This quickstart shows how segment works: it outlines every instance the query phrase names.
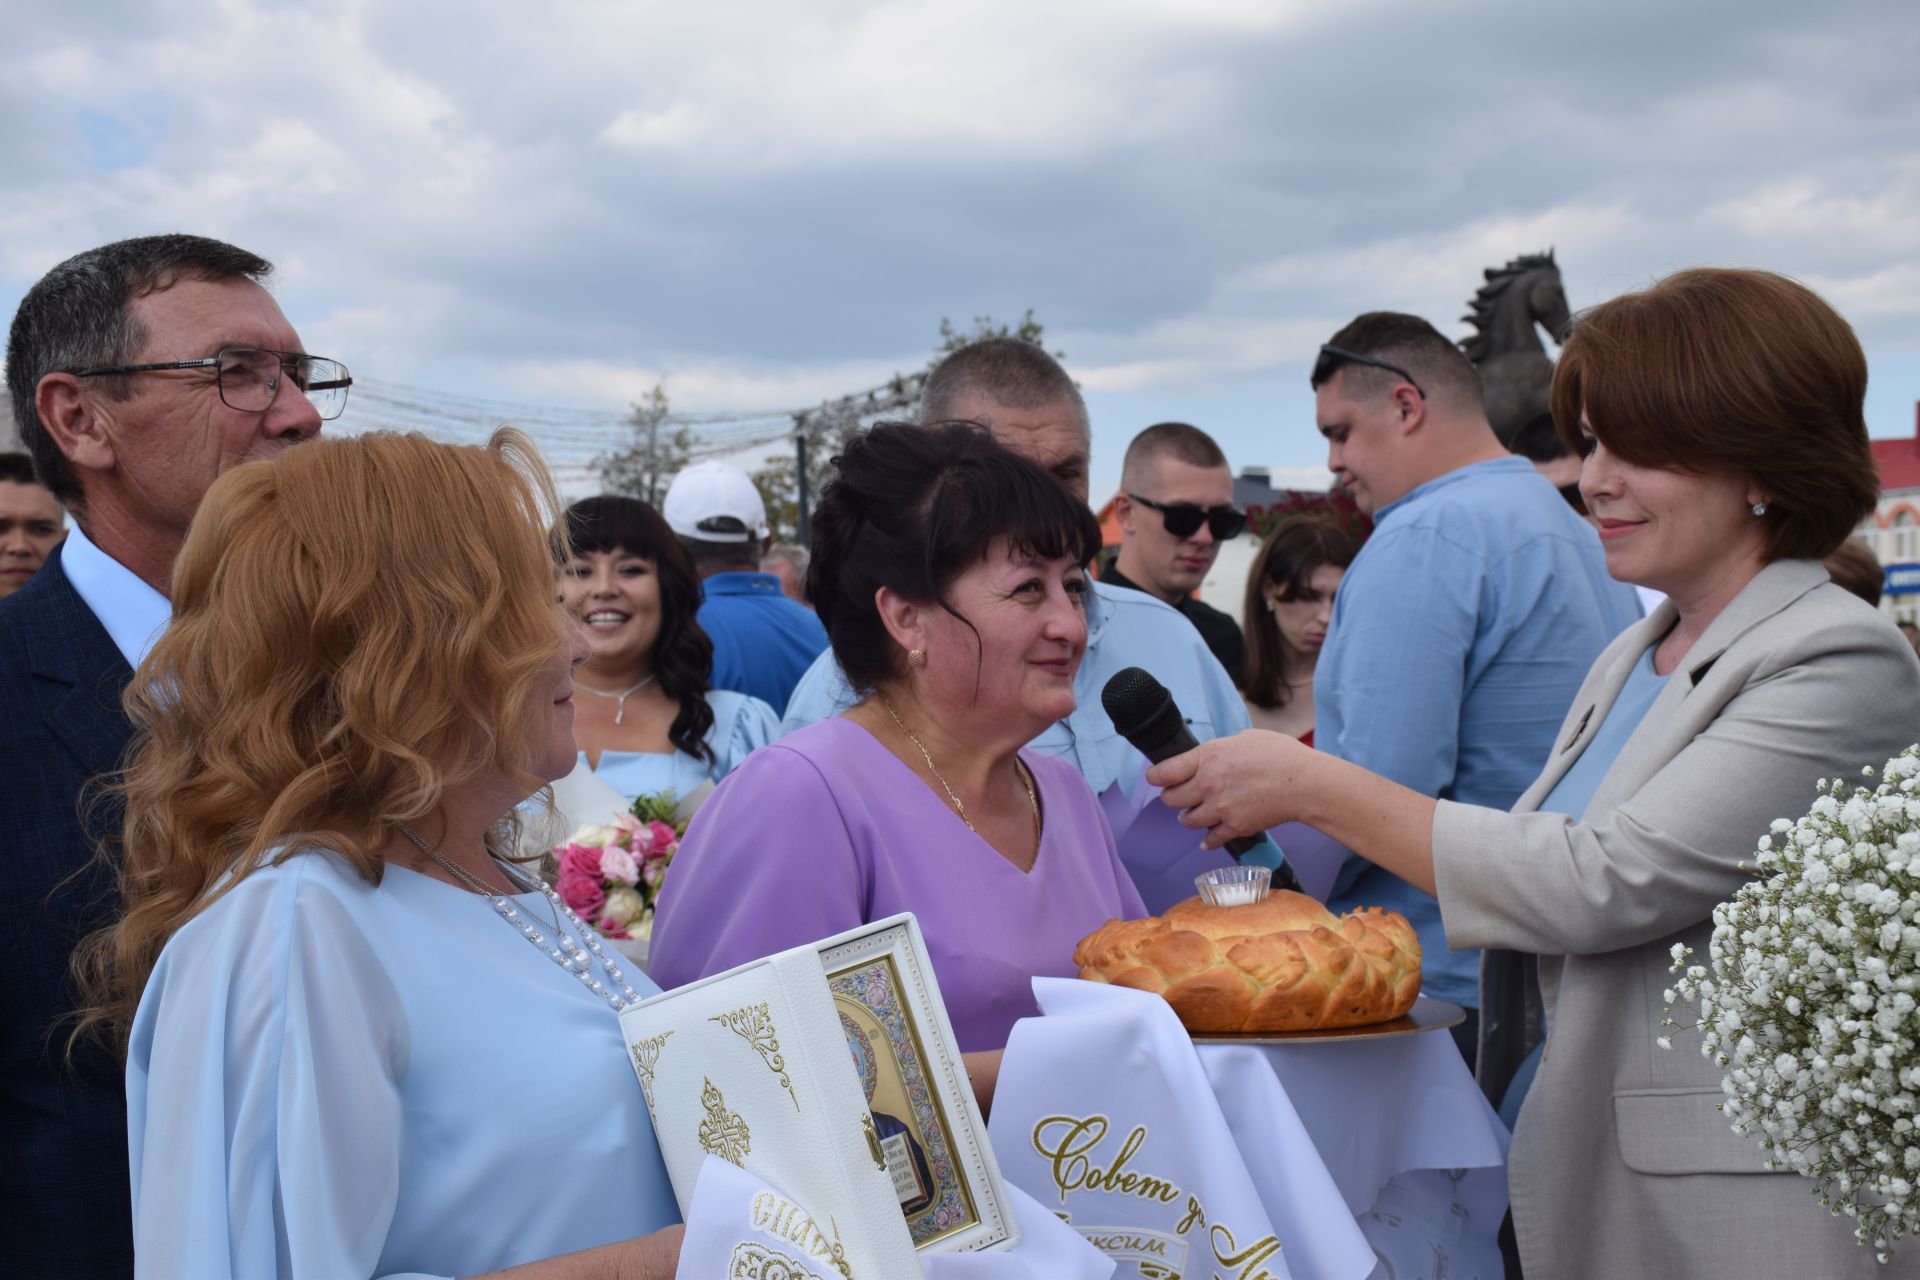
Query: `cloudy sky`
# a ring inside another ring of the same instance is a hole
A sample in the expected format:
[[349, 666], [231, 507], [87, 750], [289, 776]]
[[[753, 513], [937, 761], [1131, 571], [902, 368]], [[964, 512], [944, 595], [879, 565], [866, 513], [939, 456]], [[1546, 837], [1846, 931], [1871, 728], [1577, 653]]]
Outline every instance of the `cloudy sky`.
[[[172, 3], [62, 5], [0, 2], [0, 308], [68, 253], [121, 236], [180, 228], [231, 239], [279, 262], [278, 295], [311, 351], [340, 356], [363, 381], [345, 425], [431, 420], [452, 436], [517, 404], [560, 462], [589, 457], [625, 404], [663, 378], [677, 411], [706, 415], [799, 407], [923, 366], [943, 317], [1038, 315], [1094, 409], [1096, 498], [1113, 489], [1125, 440], [1149, 422], [1182, 417], [1215, 433], [1234, 461], [1325, 482], [1305, 374], [1316, 344], [1361, 309], [1414, 310], [1454, 335], [1484, 267], [1553, 246], [1576, 309], [1692, 264], [1764, 265], [1814, 284], [1856, 325], [1872, 362], [1869, 421], [1876, 436], [1911, 434], [1920, 377], [1920, 9], [1908, 2], [1584, 5], [1219, 0], [711, 3]], [[767, 427], [702, 427], [721, 443]]]

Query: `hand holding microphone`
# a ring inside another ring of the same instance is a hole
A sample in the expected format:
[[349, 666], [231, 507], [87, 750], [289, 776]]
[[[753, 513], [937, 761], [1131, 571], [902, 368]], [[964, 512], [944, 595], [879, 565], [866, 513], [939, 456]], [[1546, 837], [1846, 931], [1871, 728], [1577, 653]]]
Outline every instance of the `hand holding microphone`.
[[[1103, 688], [1102, 703], [1118, 732], [1145, 757], [1156, 765], [1199, 747], [1169, 692], [1151, 674], [1135, 666], [1116, 673]], [[1274, 866], [1273, 887], [1298, 891], [1299, 881], [1265, 833], [1260, 829], [1226, 840], [1223, 845], [1236, 860]]]

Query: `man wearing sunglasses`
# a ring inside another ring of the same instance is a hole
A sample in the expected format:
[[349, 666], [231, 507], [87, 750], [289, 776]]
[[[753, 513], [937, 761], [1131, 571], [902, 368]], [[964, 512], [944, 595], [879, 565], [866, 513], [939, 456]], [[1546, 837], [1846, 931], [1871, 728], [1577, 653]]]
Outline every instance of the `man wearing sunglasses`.
[[1188, 619], [1237, 685], [1241, 675], [1244, 642], [1239, 626], [1231, 616], [1193, 597], [1218, 556], [1221, 544], [1239, 535], [1246, 526], [1246, 514], [1232, 505], [1232, 476], [1225, 456], [1211, 436], [1186, 423], [1166, 422], [1146, 428], [1130, 444], [1124, 459], [1120, 493], [1114, 501], [1114, 513], [1123, 535], [1117, 559], [1101, 578], [1108, 583], [1141, 591], [1162, 599]]
[[91, 780], [116, 768], [131, 732], [119, 701], [135, 667], [168, 619], [172, 566], [200, 499], [222, 471], [310, 438], [343, 407], [350, 378], [337, 363], [305, 353], [300, 338], [262, 285], [272, 266], [252, 253], [202, 237], [165, 234], [91, 249], [55, 267], [28, 291], [11, 325], [6, 368], [12, 411], [38, 477], [71, 511], [71, 531], [29, 584], [0, 602], [0, 954], [8, 957], [0, 990], [0, 1205], [0, 1275], [132, 1275], [124, 1073], [118, 1061], [97, 1044], [81, 1042], [67, 1059], [65, 1021], [78, 997], [68, 979], [69, 954], [80, 938], [112, 917], [113, 877], [92, 855], [119, 821], [113, 807], [82, 805]]
[[[1630, 589], [1608, 577], [1598, 537], [1528, 462], [1502, 448], [1486, 418], [1478, 374], [1457, 347], [1423, 319], [1395, 313], [1369, 313], [1354, 320], [1321, 348], [1312, 371], [1318, 427], [1328, 442], [1330, 468], [1376, 525], [1341, 585], [1315, 678], [1316, 747], [1431, 796], [1504, 809], [1511, 806], [1544, 766], [1563, 718], [1593, 660], [1617, 633], [1640, 616]], [[1328, 901], [1336, 912], [1374, 904], [1400, 911], [1421, 935], [1424, 991], [1469, 1009], [1470, 1018], [1455, 1036], [1470, 1064], [1475, 1060], [1480, 953], [1449, 950], [1436, 899], [1356, 857], [1346, 856]]]

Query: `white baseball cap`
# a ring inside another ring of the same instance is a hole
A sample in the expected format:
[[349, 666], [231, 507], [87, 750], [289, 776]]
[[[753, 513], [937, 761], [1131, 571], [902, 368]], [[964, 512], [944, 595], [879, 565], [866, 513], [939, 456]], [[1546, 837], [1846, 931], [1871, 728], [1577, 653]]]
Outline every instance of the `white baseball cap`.
[[662, 504], [662, 513], [670, 528], [678, 535], [694, 540], [725, 543], [759, 543], [769, 535], [763, 500], [749, 476], [740, 469], [713, 461], [699, 461], [683, 469], [673, 478]]

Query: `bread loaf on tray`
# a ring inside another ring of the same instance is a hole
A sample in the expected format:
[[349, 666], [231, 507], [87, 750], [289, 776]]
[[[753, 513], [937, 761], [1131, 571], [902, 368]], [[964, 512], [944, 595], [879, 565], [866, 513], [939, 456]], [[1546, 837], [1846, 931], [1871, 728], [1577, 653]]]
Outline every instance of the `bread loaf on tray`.
[[1421, 951], [1415, 931], [1399, 913], [1369, 907], [1335, 918], [1319, 901], [1297, 892], [1275, 891], [1260, 902], [1230, 907], [1210, 907], [1196, 897], [1172, 906], [1163, 916], [1131, 921], [1113, 920], [1080, 941], [1073, 955], [1080, 977], [1162, 994], [1191, 1031], [1250, 1032], [1329, 1029], [1385, 1022], [1408, 1013], [1420, 989]]

